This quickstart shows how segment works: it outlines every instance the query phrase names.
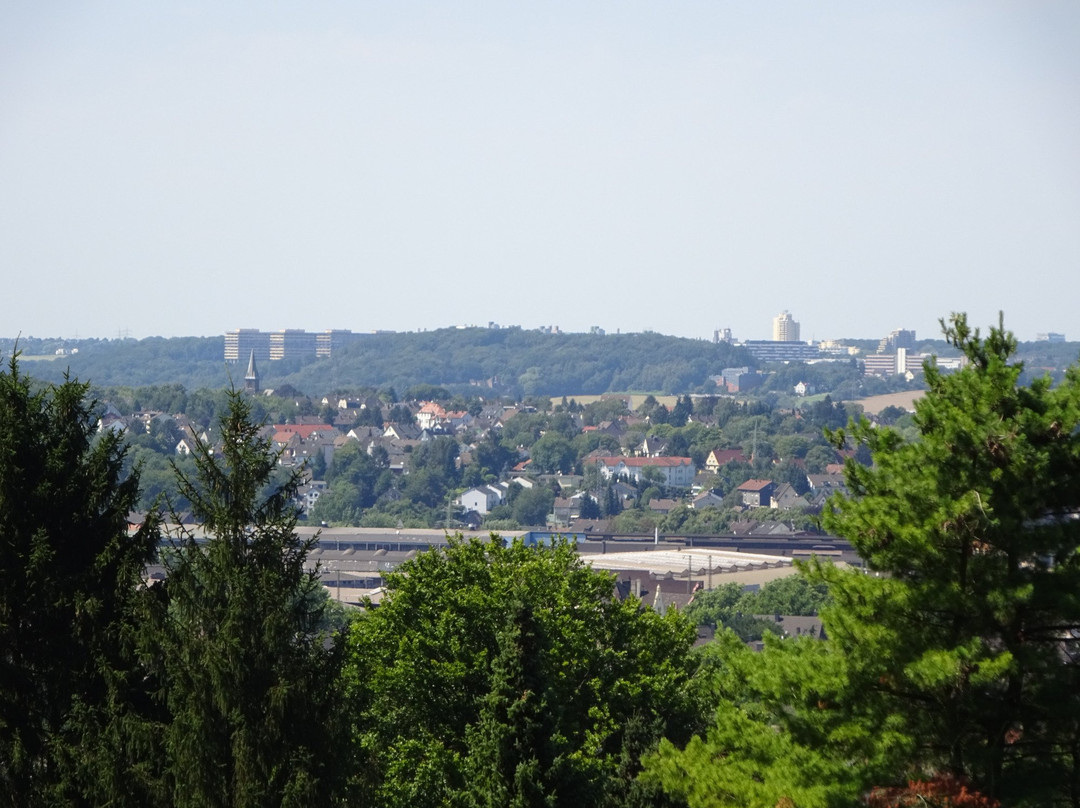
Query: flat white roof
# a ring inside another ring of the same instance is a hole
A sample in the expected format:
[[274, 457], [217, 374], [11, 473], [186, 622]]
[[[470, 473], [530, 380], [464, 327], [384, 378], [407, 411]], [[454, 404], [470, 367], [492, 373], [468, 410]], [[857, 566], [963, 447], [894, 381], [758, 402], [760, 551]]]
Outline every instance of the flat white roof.
[[747, 553], [701, 548], [694, 548], [682, 551], [665, 550], [624, 552], [582, 555], [583, 560], [595, 568], [616, 571], [640, 571], [653, 573], [660, 576], [668, 575], [690, 577], [700, 577], [708, 575], [780, 568], [792, 568], [791, 557]]

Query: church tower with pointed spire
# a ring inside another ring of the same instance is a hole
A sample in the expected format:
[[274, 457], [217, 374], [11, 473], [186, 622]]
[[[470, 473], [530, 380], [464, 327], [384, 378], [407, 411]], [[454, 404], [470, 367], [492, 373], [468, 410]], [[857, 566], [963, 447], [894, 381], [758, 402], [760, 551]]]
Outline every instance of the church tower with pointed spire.
[[258, 393], [260, 389], [259, 375], [256, 367], [255, 354], [253, 349], [250, 354], [247, 371], [244, 380], [244, 390], [251, 393]]

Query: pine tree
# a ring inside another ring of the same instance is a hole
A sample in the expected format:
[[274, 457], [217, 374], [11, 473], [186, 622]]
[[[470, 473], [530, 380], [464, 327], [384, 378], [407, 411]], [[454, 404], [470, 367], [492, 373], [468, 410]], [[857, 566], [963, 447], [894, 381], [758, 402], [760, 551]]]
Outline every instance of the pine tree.
[[156, 542], [152, 524], [129, 535], [127, 518], [138, 497], [138, 476], [125, 472], [123, 438], [110, 431], [97, 436], [92, 402], [87, 399], [88, 385], [69, 379], [57, 386], [36, 387], [20, 372], [16, 354], [0, 377], [0, 805], [25, 806], [61, 804], [97, 789], [96, 780], [106, 781], [125, 765], [106, 736], [122, 691], [132, 677], [133, 662], [124, 652], [124, 620]]
[[[667, 743], [647, 764], [647, 774], [692, 806], [773, 806], [785, 800], [806, 808], [853, 804], [862, 796], [900, 793], [906, 782], [962, 783], [982, 800], [1011, 806], [1080, 805], [1080, 488], [1080, 369], [1073, 367], [1057, 387], [1044, 378], [1022, 387], [1015, 339], [999, 324], [984, 340], [957, 314], [946, 328], [947, 339], [964, 353], [968, 366], [952, 375], [927, 367], [927, 395], [916, 406], [917, 442], [905, 442], [897, 432], [861, 422], [831, 435], [839, 448], [851, 437], [872, 449], [873, 467], [847, 462], [849, 497], [832, 499], [825, 526], [853, 542], [868, 570], [844, 570], [825, 564], [811, 564], [810, 576], [828, 583], [831, 602], [822, 612], [828, 640], [771, 640], [761, 654], [719, 645], [710, 665], [718, 706], [714, 728], [681, 750]], [[923, 804], [931, 804], [914, 786], [909, 792]]]
[[826, 613], [827, 630], [863, 684], [862, 711], [901, 718], [916, 744], [915, 762], [927, 772], [945, 771], [968, 778], [989, 797], [1043, 804], [1059, 800], [1080, 805], [1080, 605], [1080, 371], [1074, 366], [1056, 388], [1045, 378], [1020, 387], [1021, 364], [1012, 360], [1017, 341], [1000, 324], [983, 340], [962, 315], [952, 317], [945, 336], [966, 355], [968, 367], [952, 375], [927, 367], [928, 392], [915, 411], [919, 441], [905, 444], [895, 432], [856, 424], [850, 435], [873, 450], [874, 468], [847, 463], [850, 498], [837, 500], [825, 519], [826, 527], [850, 540], [875, 576], [821, 568], [835, 603]]
[[311, 543], [300, 539], [295, 532], [297, 512], [292, 500], [302, 472], [298, 470], [276, 481], [278, 457], [251, 418], [250, 402], [234, 390], [221, 421], [221, 443], [218, 450], [200, 441], [194, 453], [197, 471], [191, 479], [178, 472], [180, 494], [191, 503], [203, 536], [184, 529], [168, 562], [168, 577], [152, 607], [154, 617], [146, 647], [148, 663], [157, 659], [162, 698], [170, 713], [164, 732], [167, 783], [176, 806], [265, 806], [327, 804], [337, 786], [340, 714], [335, 699], [340, 653], [320, 627], [325, 604], [315, 572], [304, 569]]

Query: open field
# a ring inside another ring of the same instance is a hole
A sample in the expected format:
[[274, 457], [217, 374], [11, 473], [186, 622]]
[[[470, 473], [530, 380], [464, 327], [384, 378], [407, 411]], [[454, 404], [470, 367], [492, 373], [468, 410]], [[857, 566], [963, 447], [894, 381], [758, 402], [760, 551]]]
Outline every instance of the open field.
[[914, 411], [913, 402], [925, 396], [926, 391], [906, 391], [869, 397], [857, 400], [852, 403], [861, 404], [866, 414], [876, 414], [888, 406], [896, 406], [904, 408], [910, 412]]

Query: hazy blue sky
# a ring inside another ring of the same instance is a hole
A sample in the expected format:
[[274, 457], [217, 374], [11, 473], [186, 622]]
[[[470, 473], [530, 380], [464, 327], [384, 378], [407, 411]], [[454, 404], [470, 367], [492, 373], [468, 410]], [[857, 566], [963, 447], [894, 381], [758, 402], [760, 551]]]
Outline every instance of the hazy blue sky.
[[709, 336], [716, 327], [732, 327], [737, 338], [769, 338], [771, 317], [789, 308], [807, 338], [880, 335], [901, 326], [935, 337], [938, 318], [956, 309], [987, 325], [1001, 308], [1021, 340], [1050, 329], [1080, 340], [1080, 8], [1079, 2], [627, 2], [148, 2], [0, 2], [0, 265], [3, 281], [1, 335], [84, 337], [212, 335], [234, 327], [399, 330], [494, 322]]

